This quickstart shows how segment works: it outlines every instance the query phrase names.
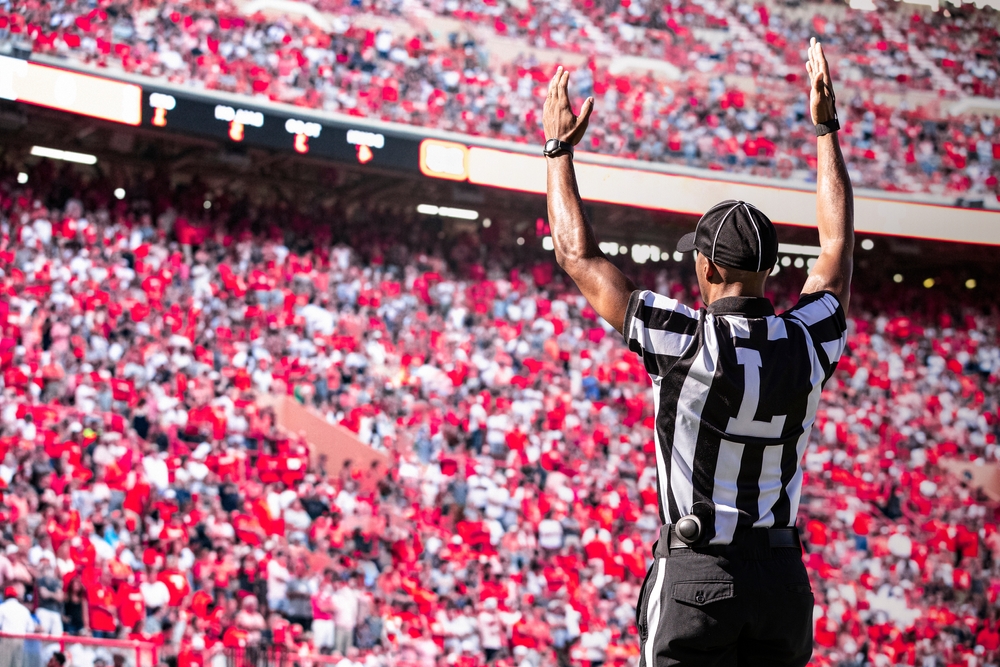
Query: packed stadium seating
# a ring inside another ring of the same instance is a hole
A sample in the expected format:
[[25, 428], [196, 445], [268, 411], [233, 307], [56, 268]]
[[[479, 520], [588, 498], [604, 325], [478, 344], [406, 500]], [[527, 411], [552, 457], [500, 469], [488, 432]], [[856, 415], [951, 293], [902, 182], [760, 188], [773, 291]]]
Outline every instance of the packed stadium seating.
[[[19, 178], [8, 171], [0, 177], [1, 299], [0, 585], [31, 606], [65, 588], [65, 599], [41, 605], [39, 632], [54, 634], [53, 606], [66, 633], [151, 641], [180, 667], [214, 663], [265, 642], [299, 655], [334, 653], [337, 665], [455, 665], [638, 664], [634, 604], [658, 527], [649, 382], [641, 364], [586, 304], [535, 240], [515, 253], [470, 233], [442, 241], [432, 221], [364, 204], [317, 213], [288, 201], [254, 202], [192, 182], [172, 188], [162, 180], [132, 182], [119, 198], [105, 179], [86, 179], [43, 161]], [[801, 521], [816, 602], [816, 665], [989, 665], [1000, 659], [995, 602], [1000, 591], [998, 505], [962, 477], [945, 473], [945, 461], [996, 463], [999, 315], [964, 286], [900, 286], [872, 274], [853, 296], [848, 352], [826, 390], [807, 454]], [[301, 435], [277, 428], [274, 412], [254, 399], [286, 393], [392, 458], [389, 475], [348, 465], [332, 474], [307, 454]], [[667, 261], [623, 266], [641, 284], [695, 304], [699, 298], [688, 266]], [[772, 279], [777, 304], [790, 305], [804, 275], [791, 267]], [[114, 658], [101, 650], [78, 657], [73, 666]]]
[[1000, 59], [994, 47], [1000, 37], [995, 12], [980, 12], [953, 8], [948, 11], [948, 17], [939, 12], [926, 15], [914, 14], [900, 26], [910, 42], [933, 59], [936, 65], [955, 79], [963, 91], [969, 94], [993, 98], [997, 96], [1000, 71]]
[[[73, 3], [14, 4], [0, 16], [0, 31], [31, 37], [36, 52], [61, 55], [100, 68], [119, 69], [207, 89], [237, 92], [315, 108], [522, 142], [540, 142], [540, 103], [561, 49], [586, 55], [574, 79], [575, 95], [595, 95], [597, 118], [585, 149], [598, 153], [799, 181], [812, 179], [814, 150], [799, 62], [806, 39], [815, 32], [828, 40], [838, 73], [851, 86], [842, 91], [843, 141], [855, 186], [887, 191], [914, 192], [995, 203], [1000, 193], [996, 160], [1000, 159], [1000, 132], [992, 116], [950, 115], [938, 105], [882, 99], [881, 92], [936, 89], [942, 78], [971, 93], [990, 96], [995, 92], [996, 53], [978, 45], [995, 39], [997, 20], [993, 9], [963, 9], [950, 19], [939, 13], [924, 17], [898, 10], [866, 14], [843, 8], [829, 20], [817, 13], [809, 22], [782, 6], [691, 1], [654, 10], [639, 3], [529, 3], [524, 10], [505, 3], [428, 3], [424, 11], [492, 26], [526, 48], [537, 44], [550, 50], [551, 61], [539, 61], [535, 54], [498, 58], [470, 33], [435, 37], [416, 20], [409, 32], [357, 25], [350, 11], [398, 17], [402, 10], [391, 3], [317, 4], [320, 9], [348, 13], [329, 31], [307, 21], [243, 15], [215, 3], [124, 3], [96, 9]], [[634, 71], [613, 73], [607, 59], [635, 55], [670, 63], [689, 76], [676, 81]], [[937, 65], [916, 65], [918, 48]]]

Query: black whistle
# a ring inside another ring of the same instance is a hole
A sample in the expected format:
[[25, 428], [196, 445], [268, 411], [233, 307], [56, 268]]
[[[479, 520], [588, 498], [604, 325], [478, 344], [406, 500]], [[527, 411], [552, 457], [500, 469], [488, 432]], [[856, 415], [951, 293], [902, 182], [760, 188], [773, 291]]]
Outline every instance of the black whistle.
[[689, 514], [678, 520], [674, 527], [674, 531], [678, 538], [687, 545], [691, 545], [697, 542], [702, 536], [702, 522], [695, 514]]

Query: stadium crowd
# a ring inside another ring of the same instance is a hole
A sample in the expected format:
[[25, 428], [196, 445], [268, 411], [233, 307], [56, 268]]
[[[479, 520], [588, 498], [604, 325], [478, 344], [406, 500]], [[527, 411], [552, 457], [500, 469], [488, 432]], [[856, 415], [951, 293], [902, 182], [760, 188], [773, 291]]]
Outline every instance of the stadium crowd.
[[[996, 20], [992, 9], [967, 10], [953, 19], [894, 11], [869, 14], [847, 10], [843, 20], [826, 20], [818, 13], [810, 24], [769, 10], [767, 5], [736, 4], [725, 10], [692, 2], [669, 3], [660, 12], [633, 2], [533, 3], [524, 12], [503, 3], [484, 3], [477, 13], [460, 3], [429, 4], [438, 14], [511, 25], [497, 31], [542, 46], [572, 45], [590, 57], [573, 78], [576, 96], [595, 95], [598, 118], [585, 149], [615, 156], [802, 181], [811, 179], [815, 157], [800, 69], [801, 49], [813, 32], [828, 40], [834, 61], [851, 81], [851, 99], [842, 100], [843, 142], [854, 185], [882, 190], [927, 193], [994, 205], [1000, 193], [997, 164], [1000, 159], [1000, 131], [992, 115], [949, 115], [936, 104], [889, 103], [879, 92], [926, 87], [933, 79], [907, 56], [906, 45], [885, 41], [879, 21], [895, 18], [949, 71], [963, 61], [963, 80], [984, 96], [995, 93], [995, 53], [984, 54], [979, 37], [994, 40]], [[541, 142], [539, 105], [555, 65], [524, 55], [501, 62], [470, 34], [455, 32], [442, 39], [414, 23], [409, 33], [356, 26], [345, 12], [328, 31], [304, 20], [241, 15], [227, 4], [190, 2], [145, 3], [137, 0], [94, 7], [70, 0], [48, 3], [10, 2], [0, 8], [0, 33], [30, 38], [37, 52], [61, 55], [100, 68], [113, 68], [206, 89], [236, 92], [331, 111], [524, 142]], [[636, 73], [612, 74], [597, 58], [608, 49], [612, 54], [645, 56], [675, 64], [685, 76], [676, 82]], [[747, 23], [775, 53], [769, 59], [729, 34], [720, 45], [704, 41], [703, 31], [727, 29], [730, 17]], [[400, 15], [400, 7], [378, 3], [318, 5], [328, 10]], [[753, 76], [758, 88], [748, 91], [736, 84], [730, 74]], [[604, 35], [607, 49], [591, 42]]]
[[[499, 226], [443, 240], [436, 220], [376, 206], [311, 211], [286, 201], [254, 203], [192, 183], [172, 188], [162, 179], [130, 185], [133, 194], [115, 200], [111, 183], [39, 163], [22, 184], [8, 171], [0, 179], [0, 373], [0, 591], [0, 631], [131, 639], [157, 644], [163, 661], [179, 667], [225, 664], [226, 652], [270, 643], [301, 656], [323, 654], [342, 667], [394, 665], [637, 665], [634, 606], [658, 529], [651, 397], [644, 367], [566, 281], [543, 250], [515, 253], [497, 244]], [[1000, 312], [961, 295], [891, 284], [857, 290], [852, 303], [850, 347], [826, 390], [807, 454], [801, 523], [815, 596], [816, 666], [984, 667], [1000, 663], [998, 505], [963, 478], [944, 473], [942, 460], [996, 463]], [[270, 394], [289, 394], [391, 458], [389, 469], [331, 469], [310, 455], [302, 435], [278, 429], [274, 412], [255, 399]], [[696, 304], [696, 284], [683, 262], [626, 266], [638, 283]], [[790, 305], [804, 275], [788, 268], [771, 280], [776, 303]], [[112, 665], [114, 651], [70, 646], [72, 666]]]

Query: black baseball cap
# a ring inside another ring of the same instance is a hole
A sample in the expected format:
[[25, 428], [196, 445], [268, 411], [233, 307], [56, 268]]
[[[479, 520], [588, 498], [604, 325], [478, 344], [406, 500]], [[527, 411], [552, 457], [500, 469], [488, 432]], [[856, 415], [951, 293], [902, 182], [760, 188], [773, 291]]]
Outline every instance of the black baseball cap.
[[727, 200], [715, 205], [699, 219], [695, 231], [685, 235], [678, 241], [677, 250], [681, 252], [697, 251], [721, 266], [756, 272], [767, 270], [773, 267], [777, 260], [778, 252], [778, 243], [776, 230], [769, 218], [753, 205], [742, 201]]

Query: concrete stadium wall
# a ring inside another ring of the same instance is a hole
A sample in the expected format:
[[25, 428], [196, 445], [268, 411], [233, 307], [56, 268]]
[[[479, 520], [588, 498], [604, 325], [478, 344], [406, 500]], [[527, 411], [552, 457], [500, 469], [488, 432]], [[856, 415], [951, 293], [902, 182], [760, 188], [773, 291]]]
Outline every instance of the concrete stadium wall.
[[[326, 473], [334, 478], [339, 475], [345, 461], [350, 461], [363, 472], [360, 481], [363, 487], [369, 488], [375, 484], [386, 474], [390, 462], [386, 454], [377, 451], [359, 440], [353, 432], [341, 426], [329, 424], [326, 420], [290, 396], [269, 394], [258, 396], [257, 406], [274, 408], [278, 426], [291, 434], [302, 434], [310, 446], [310, 459], [312, 464], [317, 463], [322, 455], [326, 455]], [[377, 474], [370, 474], [374, 469]]]

